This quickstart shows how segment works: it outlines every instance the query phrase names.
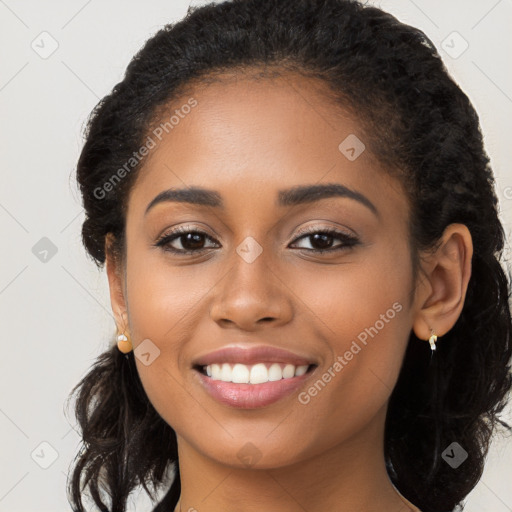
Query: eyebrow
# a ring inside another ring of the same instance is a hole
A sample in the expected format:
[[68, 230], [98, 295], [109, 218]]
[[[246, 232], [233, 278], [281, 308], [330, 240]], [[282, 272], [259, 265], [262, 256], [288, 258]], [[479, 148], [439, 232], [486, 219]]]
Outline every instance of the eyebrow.
[[[314, 202], [325, 198], [338, 197], [344, 197], [355, 200], [367, 207], [375, 215], [379, 218], [379, 212], [373, 203], [364, 195], [343, 185], [334, 183], [298, 186], [285, 190], [278, 191], [277, 206], [285, 207]], [[180, 189], [171, 189], [165, 190], [158, 194], [148, 205], [145, 212], [145, 215], [156, 205], [163, 202], [181, 202], [203, 206], [220, 208], [224, 208], [224, 204], [219, 193], [213, 190], [197, 187], [189, 187]]]

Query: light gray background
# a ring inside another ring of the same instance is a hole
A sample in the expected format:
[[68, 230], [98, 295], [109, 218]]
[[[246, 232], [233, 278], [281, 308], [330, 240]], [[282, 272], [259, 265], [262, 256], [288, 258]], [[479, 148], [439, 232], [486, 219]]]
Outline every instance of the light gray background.
[[[1, 152], [0, 224], [1, 228], [0, 309], [2, 332], [2, 354], [0, 370], [0, 472], [0, 512], [61, 511], [70, 510], [65, 494], [66, 474], [81, 440], [73, 428], [72, 415], [64, 415], [64, 402], [69, 392], [108, 344], [115, 331], [104, 271], [98, 272], [81, 247], [80, 230], [83, 214], [73, 175], [81, 146], [84, 121], [95, 104], [122, 78], [126, 65], [145, 40], [164, 24], [182, 18], [190, 2], [186, 0], [151, 0], [147, 2], [112, 0], [71, 0], [65, 1], [0, 0], [0, 45], [2, 49], [0, 70]], [[372, 2], [405, 22], [423, 29], [440, 51], [449, 70], [472, 101], [479, 114], [487, 148], [496, 176], [504, 223], [508, 237], [512, 218], [511, 130], [512, 100], [511, 52], [512, 0], [386, 0]], [[495, 440], [482, 480], [467, 499], [467, 512], [512, 512], [512, 439]], [[44, 236], [51, 240], [58, 251], [44, 262], [31, 250]], [[39, 35], [46, 30], [59, 46], [49, 58], [43, 58], [31, 47], [32, 43], [41, 52], [51, 49], [52, 39]], [[143, 492], [139, 497], [137, 511], [151, 509]], [[510, 408], [504, 418], [512, 421]], [[459, 57], [466, 40], [469, 46]]]

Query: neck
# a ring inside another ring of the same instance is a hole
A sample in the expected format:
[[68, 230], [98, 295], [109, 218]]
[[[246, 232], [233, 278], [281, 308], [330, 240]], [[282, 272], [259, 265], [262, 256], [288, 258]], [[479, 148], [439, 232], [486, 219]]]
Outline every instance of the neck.
[[349, 439], [336, 446], [330, 446], [321, 451], [293, 464], [282, 467], [265, 469], [243, 468], [222, 464], [197, 451], [178, 435], [178, 447], [181, 482], [181, 498], [174, 512], [199, 510], [203, 512], [233, 511], [240, 512], [258, 512], [262, 510], [278, 510], [282, 512], [295, 512], [300, 509], [315, 512], [330, 510], [351, 510], [403, 512], [405, 503], [410, 511], [419, 510], [402, 497], [393, 486], [386, 471], [383, 449], [383, 440], [385, 407], [371, 424]]

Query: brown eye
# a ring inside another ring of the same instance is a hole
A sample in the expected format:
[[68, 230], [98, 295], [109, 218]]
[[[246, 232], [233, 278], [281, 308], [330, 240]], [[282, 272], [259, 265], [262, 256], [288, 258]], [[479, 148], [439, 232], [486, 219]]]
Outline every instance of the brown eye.
[[[310, 240], [311, 249], [302, 247], [298, 248], [305, 249], [310, 252], [317, 253], [340, 251], [356, 245], [360, 242], [355, 236], [339, 231], [332, 229], [327, 229], [321, 230], [317, 229], [304, 232], [296, 241], [305, 240]], [[335, 245], [333, 245], [334, 240], [339, 240], [342, 242]]]
[[201, 252], [211, 247], [205, 247], [206, 241], [213, 241], [215, 248], [217, 242], [207, 234], [201, 231], [180, 227], [166, 234], [159, 239], [155, 245], [162, 248], [163, 250], [177, 254], [191, 254]]
[[325, 250], [330, 248], [333, 244], [333, 236], [321, 233], [317, 233], [309, 236], [312, 242], [312, 246], [316, 249]]
[[205, 241], [205, 235], [196, 232], [192, 232], [187, 234], [178, 236], [175, 240], [181, 240], [182, 247], [186, 250], [190, 250], [190, 249], [194, 250], [201, 249]]

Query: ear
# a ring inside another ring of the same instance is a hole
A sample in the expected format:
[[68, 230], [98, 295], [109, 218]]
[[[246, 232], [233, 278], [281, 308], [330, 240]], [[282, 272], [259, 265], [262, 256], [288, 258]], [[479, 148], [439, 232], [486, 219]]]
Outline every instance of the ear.
[[105, 241], [106, 269], [109, 284], [110, 292], [111, 305], [114, 315], [118, 332], [128, 334], [128, 317], [124, 289], [124, 278], [120, 255], [115, 252], [113, 248], [113, 243], [115, 238], [112, 233], [107, 233]]
[[455, 324], [462, 311], [469, 281], [471, 274], [471, 263], [473, 252], [472, 237], [467, 227], [463, 224], [454, 223], [449, 225], [444, 232], [438, 249], [423, 260], [423, 276], [419, 276], [421, 282], [418, 286], [416, 300], [416, 309], [412, 328], [419, 339], [428, 340], [431, 334], [431, 328], [439, 336], [446, 334]]

